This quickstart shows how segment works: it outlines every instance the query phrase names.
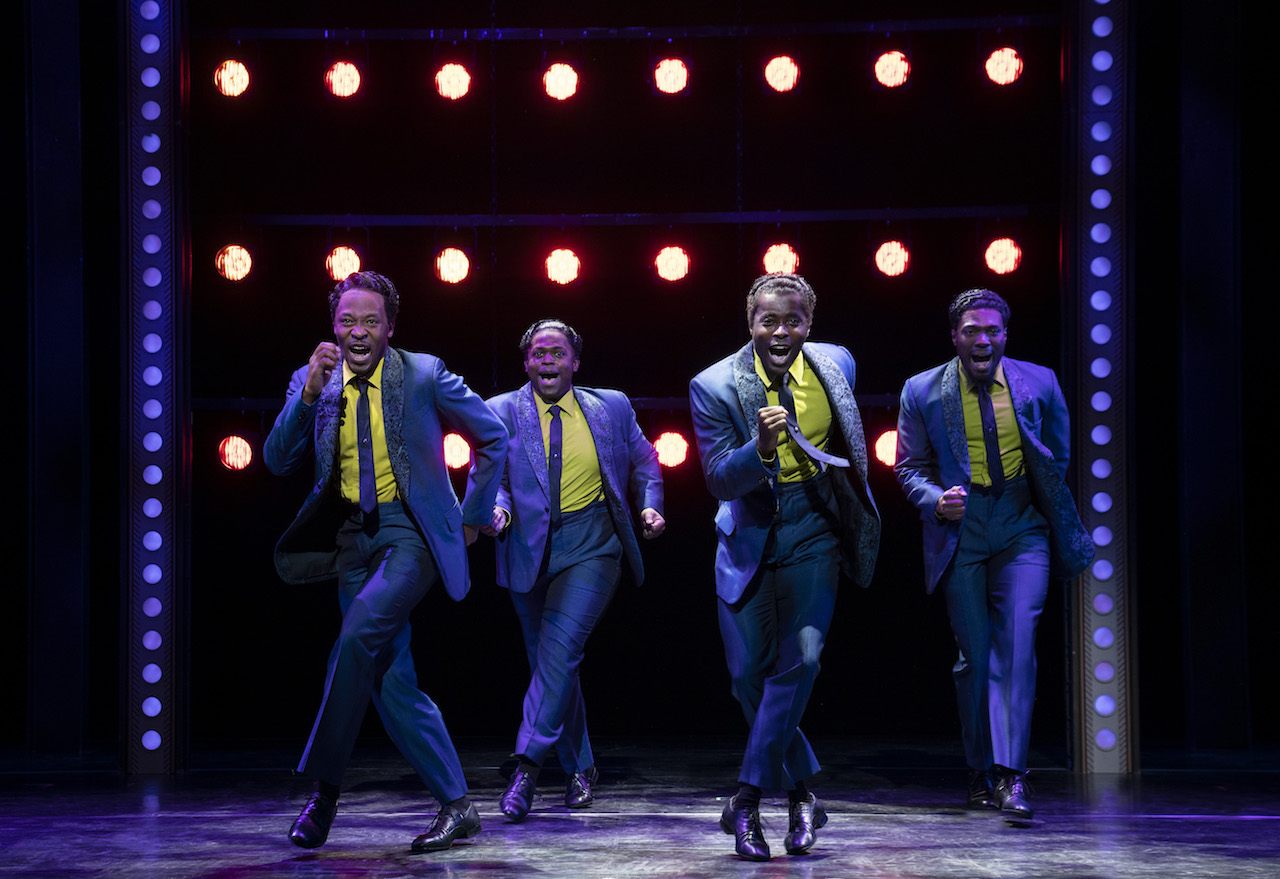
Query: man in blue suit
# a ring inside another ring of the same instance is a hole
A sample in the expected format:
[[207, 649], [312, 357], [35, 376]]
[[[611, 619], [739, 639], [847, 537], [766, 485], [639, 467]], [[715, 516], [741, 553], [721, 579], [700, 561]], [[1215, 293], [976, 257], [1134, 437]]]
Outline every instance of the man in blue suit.
[[909, 378], [902, 389], [895, 471], [907, 498], [922, 512], [926, 588], [942, 590], [960, 654], [953, 670], [970, 779], [967, 804], [972, 808], [998, 807], [1012, 824], [1032, 819], [1026, 768], [1036, 677], [1035, 632], [1046, 598], [1050, 578], [1072, 578], [1085, 569], [1095, 552], [1064, 479], [1069, 461], [1069, 413], [1053, 370], [1004, 357], [1010, 311], [1002, 297], [986, 289], [972, 289], [958, 295], [948, 308], [955, 359]]
[[798, 275], [779, 273], [757, 278], [747, 295], [746, 312], [751, 339], [748, 345], [694, 377], [690, 386], [690, 402], [698, 449], [709, 490], [720, 502], [715, 519], [717, 539], [715, 572], [720, 626], [733, 688], [750, 729], [737, 792], [726, 804], [719, 825], [734, 836], [736, 853], [746, 860], [767, 860], [771, 853], [760, 824], [759, 803], [763, 789], [786, 789], [789, 801], [789, 829], [783, 844], [790, 855], [809, 851], [826, 819], [825, 810], [805, 784], [821, 767], [798, 725], [811, 693], [833, 611], [840, 572], [863, 588], [870, 582], [878, 549], [880, 521], [867, 481], [867, 448], [854, 392], [855, 364], [848, 350], [836, 345], [808, 342], [816, 298], [810, 285]]
[[[333, 288], [329, 300], [336, 342], [320, 342], [306, 366], [294, 372], [285, 404], [264, 446], [264, 460], [273, 474], [289, 474], [303, 465], [314, 447], [315, 486], [277, 546], [274, 560], [281, 579], [294, 584], [338, 579], [342, 626], [330, 656], [322, 702], [297, 772], [317, 778], [317, 787], [290, 831], [291, 842], [308, 849], [324, 844], [334, 817], [339, 786], [368, 705], [372, 699], [390, 735], [442, 806], [429, 830], [412, 841], [414, 851], [436, 851], [481, 831], [477, 810], [470, 800], [458, 755], [437, 707], [419, 688], [410, 648], [409, 614], [438, 577], [456, 601], [470, 588], [465, 548], [487, 521], [500, 483], [507, 431], [480, 399], [436, 357], [389, 348], [400, 297], [392, 281], [374, 272], [353, 273]], [[457, 430], [470, 441], [475, 452], [474, 491], [460, 507], [443, 460], [444, 431]]]
[[574, 386], [573, 378], [580, 365], [582, 338], [562, 320], [546, 319], [533, 323], [520, 342], [528, 384], [487, 401], [510, 433], [506, 469], [486, 533], [496, 536], [497, 584], [508, 589], [520, 622], [532, 674], [514, 749], [519, 762], [500, 803], [504, 815], [516, 822], [528, 816], [543, 759], [554, 748], [567, 777], [564, 805], [572, 809], [591, 805], [597, 773], [587, 731], [578, 674], [586, 640], [604, 612], [616, 586], [624, 559], [637, 585], [643, 581], [643, 568], [626, 494], [630, 486], [645, 538], [657, 538], [664, 530], [662, 479], [655, 449], [640, 431], [630, 402], [621, 392]]

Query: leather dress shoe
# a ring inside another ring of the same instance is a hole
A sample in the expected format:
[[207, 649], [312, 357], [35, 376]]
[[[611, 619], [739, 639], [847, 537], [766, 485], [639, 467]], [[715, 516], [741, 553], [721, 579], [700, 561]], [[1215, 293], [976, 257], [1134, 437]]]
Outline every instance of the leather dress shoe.
[[565, 799], [565, 806], [571, 809], [589, 807], [594, 800], [592, 787], [597, 782], [599, 775], [598, 771], [594, 765], [586, 770], [572, 773], [566, 782]]
[[289, 833], [289, 838], [292, 843], [303, 848], [315, 848], [323, 845], [326, 841], [336, 813], [336, 801], [316, 791], [310, 797], [293, 824]]
[[431, 826], [426, 832], [413, 840], [411, 847], [414, 852], [428, 852], [448, 849], [458, 838], [472, 838], [482, 830], [477, 808], [474, 803], [470, 803], [464, 813], [454, 806], [448, 805], [441, 808]]
[[999, 808], [994, 795], [989, 775], [986, 771], [970, 769], [967, 799], [967, 808], [974, 809]]
[[735, 835], [735, 850], [740, 858], [751, 861], [768, 861], [771, 855], [768, 844], [764, 837], [761, 825], [758, 807], [736, 807], [736, 796], [730, 798], [724, 808], [719, 824], [724, 833]]
[[784, 847], [787, 853], [793, 855], [801, 854], [809, 850], [816, 841], [816, 830], [822, 828], [827, 823], [828, 817], [822, 804], [814, 794], [810, 791], [807, 800], [789, 803], [789, 831], [784, 839]]
[[1029, 803], [1031, 792], [1026, 771], [1018, 771], [997, 765], [991, 770], [995, 777], [994, 792], [996, 800], [1005, 819], [1014, 824], [1029, 822], [1034, 815]]
[[509, 784], [500, 801], [500, 808], [503, 814], [511, 820], [517, 822], [521, 821], [527, 816], [532, 804], [536, 782], [533, 776], [524, 770], [518, 769], [511, 776]]

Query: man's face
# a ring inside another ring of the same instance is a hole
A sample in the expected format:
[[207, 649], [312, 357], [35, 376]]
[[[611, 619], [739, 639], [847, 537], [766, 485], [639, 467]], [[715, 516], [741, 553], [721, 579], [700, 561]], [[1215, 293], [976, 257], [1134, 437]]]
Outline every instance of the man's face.
[[363, 289], [351, 289], [343, 293], [338, 303], [334, 318], [334, 333], [344, 359], [355, 375], [365, 377], [372, 374], [385, 353], [388, 340], [393, 335], [394, 325], [387, 321], [384, 296], [372, 291]]
[[579, 362], [567, 337], [562, 331], [547, 328], [538, 332], [531, 341], [525, 357], [524, 365], [534, 391], [547, 403], [557, 402], [572, 386], [572, 379], [579, 366]]
[[753, 346], [768, 376], [774, 381], [786, 373], [799, 354], [810, 333], [811, 314], [807, 312], [804, 296], [795, 291], [778, 292], [766, 290], [759, 294], [750, 324]]
[[993, 309], [979, 308], [963, 312], [957, 328], [950, 333], [962, 366], [973, 382], [980, 384], [987, 384], [994, 380], [999, 363], [1004, 353], [1007, 337], [1007, 333], [1001, 313]]

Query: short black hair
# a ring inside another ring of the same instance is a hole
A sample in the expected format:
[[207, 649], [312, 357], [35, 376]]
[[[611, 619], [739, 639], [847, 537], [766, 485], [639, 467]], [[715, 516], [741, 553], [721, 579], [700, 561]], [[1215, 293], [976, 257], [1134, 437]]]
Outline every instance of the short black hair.
[[803, 297], [810, 321], [816, 306], [816, 295], [809, 283], [801, 276], [795, 273], [777, 272], [760, 276], [752, 284], [746, 298], [746, 315], [750, 327], [757, 305], [759, 296], [765, 292], [773, 292], [782, 294], [797, 293]]
[[1010, 308], [1006, 301], [998, 294], [988, 289], [982, 288], [974, 288], [964, 291], [956, 296], [949, 305], [948, 310], [950, 325], [953, 330], [958, 329], [962, 317], [965, 312], [977, 309], [990, 309], [999, 312], [1006, 327], [1008, 326], [1010, 318]]
[[541, 331], [548, 328], [563, 333], [573, 349], [575, 359], [580, 359], [583, 345], [582, 337], [570, 326], [561, 320], [554, 318], [545, 318], [534, 322], [524, 333], [520, 342], [520, 348], [523, 356], [527, 357], [533, 338]]
[[343, 293], [353, 289], [362, 289], [377, 293], [384, 297], [384, 305], [388, 322], [393, 324], [396, 319], [400, 300], [398, 291], [391, 279], [372, 271], [359, 271], [352, 273], [333, 287], [329, 294], [329, 303], [331, 315], [331, 321], [336, 319], [336, 310]]

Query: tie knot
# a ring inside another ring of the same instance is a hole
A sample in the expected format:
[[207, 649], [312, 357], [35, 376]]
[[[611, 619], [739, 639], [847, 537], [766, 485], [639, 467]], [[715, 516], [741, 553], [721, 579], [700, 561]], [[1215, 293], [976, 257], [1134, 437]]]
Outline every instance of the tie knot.
[[558, 404], [554, 404], [549, 407], [549, 412], [553, 418], [558, 418], [562, 410]]

